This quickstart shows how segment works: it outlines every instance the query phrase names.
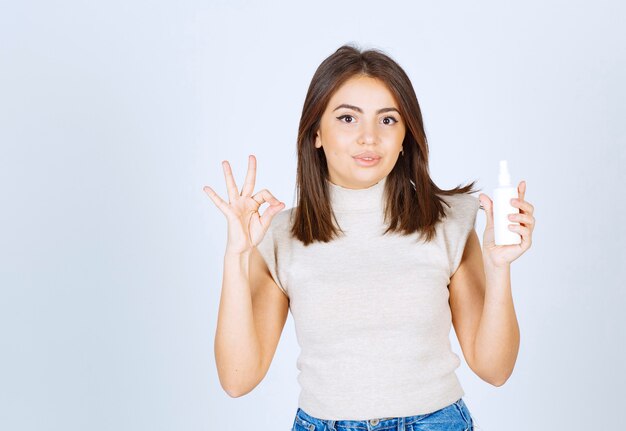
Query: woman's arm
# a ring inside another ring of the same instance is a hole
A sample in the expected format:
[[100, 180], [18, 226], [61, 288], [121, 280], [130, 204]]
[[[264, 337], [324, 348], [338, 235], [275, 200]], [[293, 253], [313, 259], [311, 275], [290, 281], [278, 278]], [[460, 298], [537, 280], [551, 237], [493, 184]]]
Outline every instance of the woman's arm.
[[512, 373], [519, 349], [520, 335], [511, 294], [510, 267], [495, 267], [484, 259], [476, 231], [472, 230], [468, 238], [460, 265], [452, 277], [449, 286], [452, 321], [461, 347], [468, 366], [483, 380], [495, 386], [502, 386]]
[[249, 386], [249, 382], [255, 380], [259, 373], [261, 352], [259, 340], [254, 323], [252, 299], [249, 276], [249, 264], [250, 252], [238, 253], [227, 253], [224, 258], [224, 270], [217, 325], [214, 343], [214, 350], [219, 379], [222, 386], [227, 393], [232, 396], [238, 396], [241, 388]]
[[501, 386], [507, 381], [513, 371], [519, 350], [520, 342], [520, 333], [513, 302], [512, 296], [510, 274], [510, 264], [503, 267], [496, 267], [485, 261], [484, 269], [486, 284], [484, 304], [474, 344], [475, 366], [488, 376], [495, 386]]

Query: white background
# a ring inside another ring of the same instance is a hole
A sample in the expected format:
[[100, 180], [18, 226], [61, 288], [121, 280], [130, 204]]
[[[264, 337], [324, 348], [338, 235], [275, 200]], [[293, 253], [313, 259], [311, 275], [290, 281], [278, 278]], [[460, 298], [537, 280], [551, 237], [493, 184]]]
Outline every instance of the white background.
[[[229, 160], [241, 187], [249, 154], [257, 155], [257, 188], [267, 188], [290, 208], [294, 203], [297, 127], [306, 90], [318, 64], [345, 42], [383, 50], [401, 64], [411, 78], [421, 106], [431, 153], [431, 176], [440, 187], [449, 188], [478, 178], [481, 190], [492, 197], [499, 159], [508, 159], [513, 181], [527, 180], [526, 199], [535, 206], [536, 227], [531, 249], [512, 264], [512, 289], [521, 332], [521, 346], [514, 373], [504, 386], [495, 388], [471, 373], [464, 360], [453, 330], [450, 338], [463, 363], [458, 371], [477, 430], [615, 430], [626, 426], [623, 410], [626, 360], [624, 214], [626, 32], [622, 24], [626, 9], [619, 1], [434, 2], [316, 2], [307, 7], [289, 2], [97, 1], [2, 2], [0, 13], [0, 430], [287, 430], [292, 426], [298, 394], [296, 361], [299, 349], [290, 315], [270, 370], [261, 384], [245, 397], [230, 398], [219, 385], [213, 350], [227, 227], [225, 218], [201, 189], [206, 184], [227, 197], [220, 161]], [[481, 240], [486, 217], [480, 211], [476, 227]]]

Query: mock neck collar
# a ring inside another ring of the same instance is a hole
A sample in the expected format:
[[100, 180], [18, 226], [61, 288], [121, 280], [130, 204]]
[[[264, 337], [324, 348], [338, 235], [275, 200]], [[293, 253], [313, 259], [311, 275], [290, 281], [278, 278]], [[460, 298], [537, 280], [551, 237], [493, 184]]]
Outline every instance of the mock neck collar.
[[369, 187], [360, 189], [350, 189], [335, 184], [326, 179], [329, 192], [330, 200], [333, 211], [338, 212], [359, 212], [382, 211], [384, 203], [384, 191], [387, 176], [385, 176], [377, 183]]

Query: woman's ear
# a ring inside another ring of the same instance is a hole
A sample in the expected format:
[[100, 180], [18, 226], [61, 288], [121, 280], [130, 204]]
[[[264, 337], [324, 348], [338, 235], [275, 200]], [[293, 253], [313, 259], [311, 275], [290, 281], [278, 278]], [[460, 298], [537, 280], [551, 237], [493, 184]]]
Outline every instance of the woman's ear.
[[321, 148], [322, 146], [321, 142], [320, 131], [318, 130], [316, 134], [315, 141], [315, 147], [317, 148]]

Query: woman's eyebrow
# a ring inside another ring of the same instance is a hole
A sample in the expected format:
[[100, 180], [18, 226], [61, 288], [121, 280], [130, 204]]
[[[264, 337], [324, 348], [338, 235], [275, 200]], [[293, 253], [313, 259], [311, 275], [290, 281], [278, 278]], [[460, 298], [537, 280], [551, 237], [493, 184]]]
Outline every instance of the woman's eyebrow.
[[[342, 108], [346, 108], [351, 109], [358, 112], [363, 113], [362, 109], [356, 106], [344, 103], [336, 107], [333, 111], [335, 111], [338, 109]], [[393, 111], [400, 113], [395, 107], [389, 107], [385, 108], [382, 108], [377, 111], [376, 110], [376, 114]]]

